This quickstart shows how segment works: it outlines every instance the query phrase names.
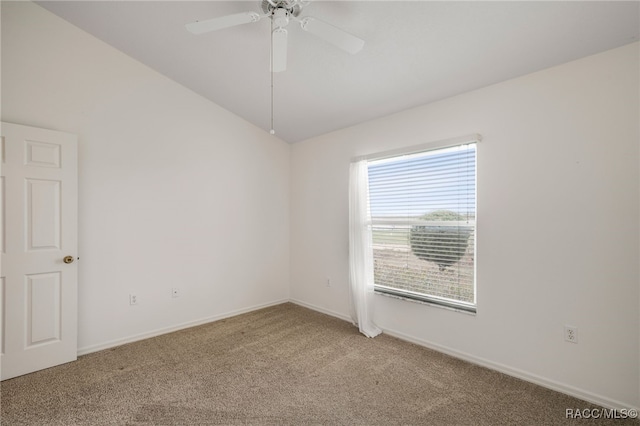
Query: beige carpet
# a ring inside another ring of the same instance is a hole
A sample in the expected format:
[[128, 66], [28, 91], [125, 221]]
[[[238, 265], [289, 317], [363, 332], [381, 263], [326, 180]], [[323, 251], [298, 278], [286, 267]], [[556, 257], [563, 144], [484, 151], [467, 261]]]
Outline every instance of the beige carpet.
[[[284, 304], [209, 324], [83, 356], [75, 362], [2, 382], [1, 389], [2, 425], [370, 425], [535, 425], [574, 424], [587, 422], [565, 419], [565, 408], [590, 408], [590, 404], [430, 350], [383, 335], [371, 340], [359, 334], [351, 324], [292, 304]], [[616, 420], [609, 423], [619, 425], [633, 422]]]

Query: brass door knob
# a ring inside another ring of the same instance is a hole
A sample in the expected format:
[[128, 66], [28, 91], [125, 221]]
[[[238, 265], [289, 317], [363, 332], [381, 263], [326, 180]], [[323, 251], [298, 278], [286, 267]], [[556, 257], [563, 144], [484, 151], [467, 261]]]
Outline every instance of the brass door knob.
[[74, 257], [72, 256], [66, 256], [63, 258], [63, 262], [67, 264], [70, 264], [74, 262]]

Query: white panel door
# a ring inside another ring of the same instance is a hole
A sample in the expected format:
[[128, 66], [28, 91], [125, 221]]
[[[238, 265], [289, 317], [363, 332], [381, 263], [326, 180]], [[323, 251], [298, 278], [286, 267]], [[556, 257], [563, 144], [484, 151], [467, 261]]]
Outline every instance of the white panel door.
[[65, 133], [2, 122], [0, 132], [2, 136], [0, 150], [1, 159], [0, 202], [0, 247], [2, 251], [0, 279], [0, 367], [2, 380], [75, 360], [77, 356], [77, 136]]

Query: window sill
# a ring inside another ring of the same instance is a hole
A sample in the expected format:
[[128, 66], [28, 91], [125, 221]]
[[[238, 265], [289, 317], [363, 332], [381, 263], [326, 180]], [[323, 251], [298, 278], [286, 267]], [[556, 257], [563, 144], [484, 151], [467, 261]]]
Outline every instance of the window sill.
[[458, 312], [475, 316], [477, 312], [476, 306], [464, 305], [444, 300], [438, 300], [429, 298], [426, 296], [407, 294], [403, 292], [392, 289], [379, 287], [376, 286], [374, 290], [375, 294], [392, 298], [421, 304]]

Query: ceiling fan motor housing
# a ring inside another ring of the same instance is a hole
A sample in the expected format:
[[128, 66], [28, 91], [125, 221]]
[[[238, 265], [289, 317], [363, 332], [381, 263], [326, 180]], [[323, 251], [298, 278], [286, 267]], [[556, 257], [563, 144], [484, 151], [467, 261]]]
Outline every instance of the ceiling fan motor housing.
[[303, 5], [301, 1], [297, 0], [262, 0], [261, 6], [264, 13], [269, 14], [275, 16], [277, 11], [281, 10], [285, 12], [285, 14], [290, 15], [296, 17], [301, 13]]
[[288, 25], [289, 21], [289, 15], [287, 11], [281, 8], [277, 8], [279, 9], [274, 10], [272, 17], [273, 22], [275, 27], [279, 28], [283, 28]]

